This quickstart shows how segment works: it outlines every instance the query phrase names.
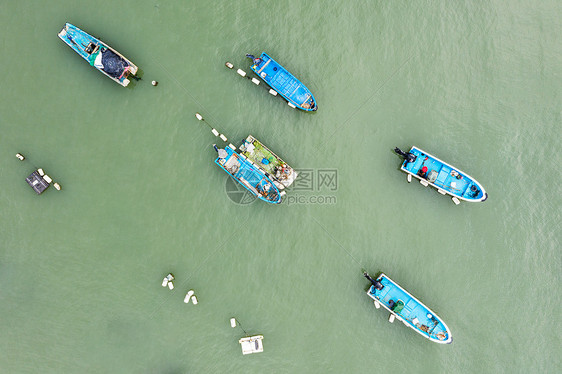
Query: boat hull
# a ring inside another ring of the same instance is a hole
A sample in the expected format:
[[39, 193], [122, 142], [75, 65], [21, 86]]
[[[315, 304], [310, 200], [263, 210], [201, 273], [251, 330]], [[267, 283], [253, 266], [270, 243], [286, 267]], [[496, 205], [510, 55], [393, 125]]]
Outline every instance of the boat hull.
[[261, 200], [273, 204], [280, 204], [282, 201], [282, 194], [272, 180], [266, 176], [264, 172], [260, 170], [253, 164], [229, 147], [226, 147], [226, 157], [216, 157], [215, 163], [248, 191]]
[[259, 59], [254, 59], [254, 63], [251, 68], [259, 77], [282, 96], [291, 104], [297, 108], [306, 111], [316, 111], [318, 107], [315, 99], [310, 90], [301, 82], [278, 63], [264, 52]]
[[[381, 290], [376, 289], [373, 284], [367, 292], [368, 296], [377, 302], [388, 311], [407, 326], [411, 328], [421, 335], [434, 342], [442, 344], [448, 344], [452, 342], [452, 335], [446, 324], [430, 309], [395, 282], [383, 273], [382, 273], [375, 279], [384, 286]], [[402, 301], [402, 308], [399, 312], [397, 307], [398, 301]], [[390, 306], [394, 304], [394, 308]]]
[[138, 67], [118, 52], [105, 43], [80, 29], [70, 23], [66, 23], [62, 30], [58, 34], [59, 38], [69, 46], [77, 53], [99, 71], [122, 86], [126, 87], [131, 82], [127, 78], [129, 74], [134, 75], [138, 72]]
[[[426, 183], [437, 189], [441, 194], [453, 196], [465, 201], [474, 202], [482, 202], [486, 200], [488, 196], [481, 184], [469, 175], [459, 169], [454, 167], [434, 156], [414, 146], [413, 146], [409, 152], [417, 157], [413, 163], [406, 160], [402, 163], [401, 170], [419, 179], [422, 183]], [[427, 167], [427, 171], [423, 173], [423, 166]], [[436, 177], [433, 180], [432, 176]]]

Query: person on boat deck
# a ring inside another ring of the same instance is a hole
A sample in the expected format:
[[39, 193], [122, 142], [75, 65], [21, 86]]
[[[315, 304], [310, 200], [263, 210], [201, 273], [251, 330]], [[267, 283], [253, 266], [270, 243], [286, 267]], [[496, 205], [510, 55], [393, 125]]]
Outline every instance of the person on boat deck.
[[423, 178], [426, 179], [427, 179], [427, 174], [428, 168], [425, 166], [424, 166], [418, 171], [418, 175]]

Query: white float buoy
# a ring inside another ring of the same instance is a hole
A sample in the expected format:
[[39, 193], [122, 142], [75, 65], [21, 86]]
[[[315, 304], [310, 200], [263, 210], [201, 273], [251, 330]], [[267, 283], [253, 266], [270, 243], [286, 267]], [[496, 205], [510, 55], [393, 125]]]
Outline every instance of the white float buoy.
[[17, 152], [16, 156], [20, 161], [24, 161], [25, 159], [25, 158], [22, 154], [18, 153]]
[[388, 322], [389, 321], [391, 323], [393, 323], [395, 319], [395, 315], [391, 313], [389, 316]]
[[42, 168], [38, 168], [40, 169], [37, 169], [37, 173], [38, 172], [40, 176], [44, 176], [45, 174]]
[[195, 115], [197, 119], [201, 121], [202, 119], [203, 121], [203, 118], [201, 114], [197, 113]]
[[276, 96], [277, 96], [278, 93], [276, 93], [278, 92], [272, 89], [270, 89], [269, 92], [271, 95]]
[[172, 290], [174, 287], [172, 280], [171, 282], [170, 280], [167, 284], [169, 289]]
[[455, 205], [459, 205], [460, 204], [460, 200], [456, 197], [454, 196], [453, 195], [452, 200], [455, 204]]
[[195, 295], [194, 294], [191, 298], [191, 300], [195, 306], [196, 305], [198, 304], [198, 301]]
[[290, 106], [292, 108], [296, 108], [296, 106], [290, 102], [288, 102], [288, 106]]
[[380, 308], [380, 303], [376, 300], [374, 300], [374, 304], [377, 310], [378, 309]]
[[43, 175], [43, 179], [49, 184], [52, 183], [52, 179], [47, 175], [45, 175], [47, 174]]
[[230, 69], [231, 69], [235, 66], [231, 63], [229, 62], [226, 62], [225, 65], [227, 67]]
[[59, 184], [55, 182], [53, 185], [56, 190], [60, 191], [61, 189], [61, 188], [60, 184]]
[[254, 78], [253, 77], [251, 81], [256, 85], [259, 85], [260, 83], [260, 81], [258, 79]]
[[158, 84], [158, 82], [154, 80], [150, 83], [154, 86], [157, 86]]
[[407, 178], [408, 183], [410, 183], [412, 179], [412, 175], [410, 173], [409, 175], [408, 173]]
[[165, 277], [162, 282], [162, 286], [165, 287], [166, 287], [169, 281], [167, 277]]
[[219, 136], [219, 132], [215, 129], [213, 127], [212, 131], [213, 135], [218, 136]]
[[237, 72], [240, 76], [244, 77], [246, 76], [246, 72], [240, 69], [238, 69]]
[[220, 134], [219, 136], [221, 140], [223, 140], [225, 142], [227, 141], [227, 137], [223, 134]]
[[184, 299], [184, 303], [188, 303], [191, 297], [194, 293], [194, 292], [195, 291], [191, 290], [189, 291], [188, 291]]
[[232, 328], [236, 327], [236, 320], [235, 318], [231, 318], [230, 320], [230, 324]]
[[236, 147], [231, 143], [230, 142], [229, 146], [232, 150], [236, 150]]

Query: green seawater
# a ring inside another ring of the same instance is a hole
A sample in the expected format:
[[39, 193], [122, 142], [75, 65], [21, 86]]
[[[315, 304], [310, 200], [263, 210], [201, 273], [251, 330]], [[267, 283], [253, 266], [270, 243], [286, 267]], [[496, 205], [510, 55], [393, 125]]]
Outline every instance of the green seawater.
[[[0, 0], [1, 48], [0, 123], [0, 373], [561, 373], [561, 218], [560, 151], [562, 135], [562, 1], [422, 1], [157, 1], [30, 1]], [[276, 207], [262, 202], [236, 204], [226, 195], [226, 174], [214, 164], [216, 138], [193, 116], [198, 111], [236, 145], [251, 133], [291, 165], [307, 172], [308, 187], [287, 193], [295, 199]], [[432, 343], [373, 306], [361, 270], [374, 274], [383, 271], [434, 310], [450, 326], [455, 342], [445, 346]], [[414, 144], [474, 176], [491, 195], [485, 203], [454, 205], [450, 199], [416, 183], [408, 184], [393, 147], [407, 149]], [[225, 61], [250, 72], [245, 53], [259, 54], [265, 50], [311, 89], [320, 105], [316, 114], [297, 111], [224, 66]], [[143, 71], [143, 80], [125, 89], [92, 68], [56, 36], [67, 20], [101, 39], [136, 63]], [[238, 341], [245, 332], [230, 327], [229, 318], [236, 317], [249, 334], [264, 334], [264, 353], [243, 356]], [[41, 167], [63, 187], [36, 196], [24, 179], [36, 167]], [[170, 271], [176, 276], [174, 291], [161, 287], [161, 279]], [[199, 305], [182, 303], [187, 290], [195, 289]], [[14, 158], [17, 151], [28, 157], [24, 163]]]

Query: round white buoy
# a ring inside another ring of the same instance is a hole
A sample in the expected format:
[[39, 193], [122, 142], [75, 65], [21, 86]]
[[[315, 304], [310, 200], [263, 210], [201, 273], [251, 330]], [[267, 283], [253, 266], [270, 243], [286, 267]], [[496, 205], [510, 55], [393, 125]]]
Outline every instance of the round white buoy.
[[195, 291], [191, 290], [189, 291], [188, 291], [184, 299], [184, 303], [188, 303], [191, 297], [194, 293], [194, 292]]
[[169, 289], [172, 290], [174, 287], [172, 280], [171, 282], [170, 280], [167, 284]]
[[185, 295], [185, 299], [184, 297], [183, 302], [187, 304], [188, 302], [189, 304], [189, 299], [191, 299], [191, 297], [194, 293], [193, 290], [191, 290]]
[[194, 294], [191, 298], [191, 300], [195, 306], [196, 305], [198, 304], [198, 301], [195, 295]]
[[22, 154], [18, 153], [17, 152], [16, 156], [20, 161], [24, 161], [25, 159], [25, 158]]
[[236, 327], [236, 320], [235, 318], [231, 318], [230, 320], [230, 324], [232, 328]]
[[230, 69], [231, 69], [235, 66], [231, 63], [229, 62], [226, 62], [225, 65], [227, 67]]
[[168, 285], [168, 281], [169, 282], [167, 277], [165, 277], [162, 282], [162, 286], [165, 287]]
[[201, 121], [202, 119], [203, 121], [203, 118], [201, 114], [197, 113], [195, 115], [197, 119]]
[[157, 86], [158, 84], [158, 82], [154, 80], [150, 83], [154, 86]]
[[56, 190], [60, 191], [61, 189], [61, 188], [60, 184], [59, 184], [55, 182], [53, 185]]

